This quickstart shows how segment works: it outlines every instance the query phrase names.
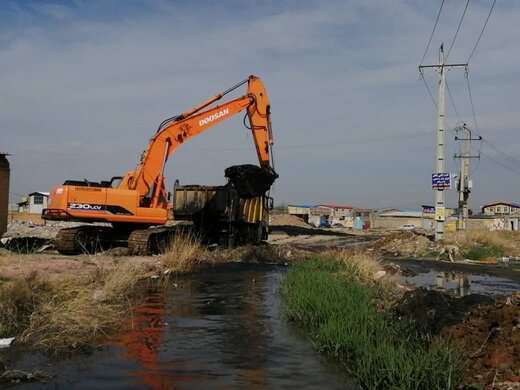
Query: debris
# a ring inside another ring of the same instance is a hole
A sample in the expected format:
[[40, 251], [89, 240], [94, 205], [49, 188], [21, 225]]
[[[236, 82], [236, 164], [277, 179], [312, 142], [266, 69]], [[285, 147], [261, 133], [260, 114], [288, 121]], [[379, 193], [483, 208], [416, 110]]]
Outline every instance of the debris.
[[416, 257], [423, 256], [426, 254], [436, 252], [438, 251], [437, 244], [433, 242], [423, 235], [420, 235], [410, 231], [395, 233], [382, 238], [375, 243], [374, 246], [381, 251], [383, 255], [387, 255], [397, 257]]
[[18, 383], [25, 382], [44, 381], [50, 377], [42, 371], [36, 371], [32, 373], [20, 370], [5, 370], [0, 376], [0, 383]]
[[2, 348], [6, 348], [10, 347], [10, 346], [15, 339], [15, 337], [12, 337], [8, 338], [1, 338], [0, 341], [0, 349]]

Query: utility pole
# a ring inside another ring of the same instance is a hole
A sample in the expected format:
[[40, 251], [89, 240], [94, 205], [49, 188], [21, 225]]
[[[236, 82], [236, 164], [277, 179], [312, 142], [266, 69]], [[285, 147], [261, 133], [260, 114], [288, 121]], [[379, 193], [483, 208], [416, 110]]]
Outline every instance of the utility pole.
[[471, 155], [471, 141], [478, 141], [483, 140], [481, 136], [474, 138], [472, 137], [472, 133], [465, 123], [464, 123], [462, 127], [457, 128], [457, 131], [466, 131], [467, 135], [460, 138], [456, 135], [454, 140], [463, 142], [462, 151], [459, 155], [455, 154], [454, 158], [461, 160], [458, 184], [459, 199], [458, 204], [458, 217], [457, 230], [465, 230], [468, 217], [468, 200], [472, 187], [470, 179], [470, 160], [474, 158], [480, 158], [480, 155]]
[[449, 188], [449, 175], [445, 171], [445, 98], [446, 72], [449, 68], [456, 67], [462, 67], [466, 68], [468, 64], [445, 64], [445, 57], [443, 44], [441, 44], [439, 52], [439, 63], [435, 65], [419, 65], [419, 72], [422, 74], [424, 68], [434, 68], [439, 72], [437, 110], [437, 130], [436, 153], [435, 175], [432, 175], [432, 184], [435, 194], [435, 219], [436, 223], [435, 232], [435, 241], [442, 241], [444, 238], [444, 225], [446, 217], [445, 204], [445, 189]]

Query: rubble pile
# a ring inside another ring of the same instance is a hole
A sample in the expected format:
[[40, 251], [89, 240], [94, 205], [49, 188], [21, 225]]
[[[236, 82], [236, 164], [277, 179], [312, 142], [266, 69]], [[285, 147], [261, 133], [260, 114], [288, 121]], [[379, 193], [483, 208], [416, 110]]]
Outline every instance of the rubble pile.
[[8, 225], [8, 230], [3, 236], [3, 238], [26, 237], [35, 237], [45, 239], [54, 239], [61, 228], [66, 227], [71, 227], [70, 223], [60, 222], [55, 222], [44, 224], [35, 224], [30, 222], [24, 221], [11, 221]]
[[45, 224], [37, 224], [26, 221], [11, 221], [8, 225], [8, 230], [0, 239], [0, 248], [4, 248], [11, 251], [22, 253], [29, 253], [41, 251], [52, 247], [53, 242], [60, 229], [80, 225], [79, 223], [61, 222], [49, 222]]
[[437, 245], [425, 236], [417, 234], [413, 232], [401, 232], [399, 233], [395, 233], [384, 237], [375, 243], [376, 248], [385, 256], [402, 257], [412, 257], [423, 256], [426, 254], [438, 251]]

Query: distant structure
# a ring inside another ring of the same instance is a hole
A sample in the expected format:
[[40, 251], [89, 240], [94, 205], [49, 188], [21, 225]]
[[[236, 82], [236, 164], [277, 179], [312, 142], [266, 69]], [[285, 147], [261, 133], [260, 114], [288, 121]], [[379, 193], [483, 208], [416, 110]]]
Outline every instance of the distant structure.
[[482, 206], [482, 214], [487, 215], [520, 215], [520, 203], [499, 201], [492, 203], [486, 204]]
[[21, 202], [18, 203], [18, 212], [21, 213], [36, 214], [41, 215], [43, 209], [47, 208], [49, 196], [49, 192], [33, 192], [24, 197]]
[[9, 199], [9, 191], [10, 171], [10, 167], [9, 162], [6, 157], [9, 154], [0, 153], [0, 238], [7, 230], [8, 217]]
[[288, 213], [300, 217], [306, 222], [316, 227], [326, 227], [331, 226], [358, 229], [367, 229], [373, 226], [373, 210], [369, 209], [357, 208], [349, 205], [329, 204], [321, 204], [317, 205], [288, 205]]

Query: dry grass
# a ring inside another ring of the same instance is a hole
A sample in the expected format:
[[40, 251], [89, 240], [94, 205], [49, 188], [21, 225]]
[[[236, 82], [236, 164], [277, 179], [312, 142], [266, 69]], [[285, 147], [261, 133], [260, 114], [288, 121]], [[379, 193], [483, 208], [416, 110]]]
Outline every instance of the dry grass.
[[472, 248], [480, 246], [499, 248], [504, 251], [505, 255], [510, 256], [520, 256], [520, 233], [511, 231], [499, 231], [477, 230], [471, 230], [467, 231], [461, 231], [448, 234], [446, 238], [446, 243], [455, 245], [460, 248], [462, 252], [470, 250]]
[[8, 281], [0, 282], [0, 337], [10, 337], [17, 334], [28, 326], [30, 315], [41, 303], [45, 295], [49, 292], [51, 288], [49, 284], [38, 279], [34, 273], [26, 277]]
[[201, 244], [198, 238], [191, 234], [177, 234], [161, 258], [163, 265], [170, 271], [174, 273], [184, 273], [192, 271], [199, 264], [203, 261], [208, 259], [209, 257], [206, 250]]
[[70, 285], [61, 287], [49, 295], [47, 300], [36, 308], [30, 317], [29, 325], [20, 337], [20, 341], [27, 343], [39, 348], [56, 353], [73, 349], [82, 349], [90, 347], [97, 341], [114, 329], [120, 322], [127, 308], [118, 300], [113, 302], [105, 300], [99, 301], [94, 294], [96, 285]]
[[322, 257], [334, 259], [340, 262], [344, 267], [343, 273], [347, 273], [352, 277], [364, 282], [373, 281], [376, 273], [383, 270], [382, 266], [377, 256], [373, 255], [373, 254], [361, 251], [343, 250], [331, 250], [324, 253]]
[[92, 347], [120, 326], [131, 309], [143, 295], [144, 291], [138, 285], [148, 273], [146, 267], [142, 264], [122, 263], [110, 269], [98, 269], [90, 274], [75, 276], [71, 275], [58, 279], [44, 279], [34, 273], [28, 277], [15, 279], [0, 283], [0, 336], [10, 337], [17, 336], [17, 341], [55, 354], [76, 349], [84, 349]]

